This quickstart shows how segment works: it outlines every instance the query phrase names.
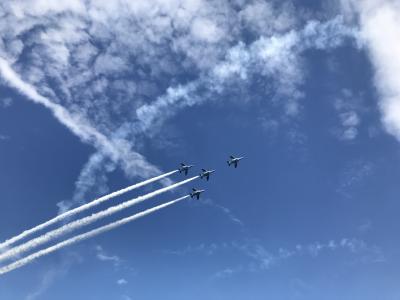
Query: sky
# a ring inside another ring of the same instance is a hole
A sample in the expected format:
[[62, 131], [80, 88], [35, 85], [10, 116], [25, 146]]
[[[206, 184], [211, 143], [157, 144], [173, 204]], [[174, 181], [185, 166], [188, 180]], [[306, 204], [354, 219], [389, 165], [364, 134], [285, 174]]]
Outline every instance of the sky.
[[[4, 241], [56, 216], [106, 194], [178, 168], [181, 162], [195, 164], [188, 176], [198, 175], [202, 168], [217, 170], [208, 181], [198, 179], [50, 241], [17, 257], [13, 261], [72, 237], [185, 195], [194, 187], [207, 189], [200, 200], [187, 199], [113, 230], [39, 258], [27, 265], [0, 276], [0, 298], [9, 300], [92, 299], [231, 299], [317, 300], [328, 299], [400, 300], [400, 243], [397, 237], [400, 185], [400, 3], [395, 0], [334, 0], [330, 1], [218, 0], [84, 1], [4, 0], [0, 5], [0, 240]], [[74, 217], [78, 219], [188, 178], [176, 172], [168, 177], [122, 195]], [[245, 156], [236, 170], [227, 166], [228, 155]], [[46, 229], [55, 229], [72, 219]], [[1, 268], [12, 261], [0, 261]]]

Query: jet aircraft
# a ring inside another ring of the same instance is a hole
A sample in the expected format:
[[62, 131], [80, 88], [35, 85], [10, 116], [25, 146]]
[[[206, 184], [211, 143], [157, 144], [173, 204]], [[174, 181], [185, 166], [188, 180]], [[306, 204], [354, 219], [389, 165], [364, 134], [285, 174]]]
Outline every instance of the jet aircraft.
[[215, 172], [215, 170], [208, 170], [202, 169], [202, 174], [201, 172], [200, 177], [201, 179], [206, 178], [207, 181], [209, 181], [209, 178], [211, 174]]
[[229, 160], [227, 162], [229, 167], [230, 166], [233, 164], [235, 168], [237, 168], [238, 162], [244, 158], [245, 157], [237, 157], [237, 158], [231, 155]]
[[186, 175], [187, 175], [190, 168], [191, 168], [195, 165], [187, 165], [183, 163], [181, 163], [179, 169], [179, 173], [185, 172], [183, 173]]
[[194, 192], [190, 193], [191, 198], [196, 197], [198, 201], [200, 197], [200, 194], [204, 192], [206, 190], [201, 190], [193, 188], [192, 191]]

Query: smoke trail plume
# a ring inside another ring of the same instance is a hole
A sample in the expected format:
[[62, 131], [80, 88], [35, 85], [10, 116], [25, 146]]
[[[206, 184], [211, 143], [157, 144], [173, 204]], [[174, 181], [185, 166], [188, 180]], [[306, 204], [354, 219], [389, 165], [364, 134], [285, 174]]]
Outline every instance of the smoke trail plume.
[[55, 223], [63, 220], [69, 217], [71, 217], [90, 208], [100, 204], [115, 197], [143, 186], [162, 179], [171, 175], [179, 171], [175, 170], [170, 172], [157, 176], [122, 189], [101, 197], [83, 205], [63, 213], [52, 219], [28, 230], [27, 230], [16, 236], [11, 238], [0, 244], [0, 250], [9, 246], [24, 238], [37, 232]]
[[2, 275], [30, 263], [38, 258], [56, 251], [62, 248], [69, 246], [73, 244], [90, 238], [103, 233], [111, 230], [140, 218], [164, 208], [174, 204], [185, 199], [189, 197], [189, 195], [185, 196], [177, 199], [157, 206], [131, 216], [100, 227], [85, 233], [76, 236], [71, 238], [52, 246], [34, 253], [28, 256], [6, 266], [0, 268], [0, 275]]
[[178, 187], [194, 180], [200, 176], [196, 176], [185, 180], [149, 193], [138, 197], [131, 200], [126, 201], [118, 205], [113, 206], [109, 208], [99, 212], [64, 225], [59, 228], [44, 234], [21, 245], [13, 248], [1, 254], [0, 255], [0, 261], [14, 257], [18, 256], [23, 253], [31, 250], [42, 244], [43, 244], [81, 227], [88, 225], [100, 219], [111, 215], [136, 204]]

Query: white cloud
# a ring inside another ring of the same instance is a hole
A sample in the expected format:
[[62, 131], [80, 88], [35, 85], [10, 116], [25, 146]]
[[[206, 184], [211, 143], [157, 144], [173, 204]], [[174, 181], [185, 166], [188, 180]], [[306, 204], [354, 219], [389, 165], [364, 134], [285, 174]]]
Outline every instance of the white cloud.
[[176, 250], [167, 250], [163, 251], [163, 253], [168, 254], [182, 256], [195, 253], [199, 253], [203, 254], [210, 255], [214, 254], [220, 247], [220, 246], [214, 243], [207, 245], [203, 243], [200, 244], [195, 246], [191, 245], [189, 245], [186, 247], [182, 249]]
[[4, 141], [9, 139], [9, 136], [1, 134], [0, 135], [0, 141]]
[[49, 13], [57, 13], [66, 12], [83, 13], [85, 10], [84, 2], [79, 0], [65, 0], [57, 1], [57, 3], [49, 1], [43, 0], [35, 0], [31, 1], [27, 0], [16, 0], [18, 1], [13, 1], [10, 5], [13, 12], [19, 17], [24, 17], [28, 15], [35, 15], [39, 16], [48, 14]]
[[339, 182], [338, 187], [336, 191], [347, 198], [351, 198], [352, 192], [351, 194], [351, 189], [355, 186], [362, 184], [365, 179], [373, 173], [375, 165], [372, 162], [363, 160], [364, 159], [360, 159], [355, 161], [348, 164], [345, 168], [342, 174], [340, 174]]
[[0, 103], [3, 108], [7, 108], [11, 106], [13, 102], [13, 99], [8, 97], [0, 99]]
[[117, 284], [120, 285], [126, 285], [128, 283], [126, 279], [122, 278], [118, 280], [117, 279]]
[[362, 122], [362, 117], [366, 115], [370, 110], [367, 104], [363, 101], [363, 97], [347, 89], [343, 89], [340, 96], [334, 100], [333, 106], [337, 113], [340, 126], [334, 129], [334, 132], [337, 137], [342, 140], [349, 141], [356, 139], [359, 133]]
[[365, 220], [364, 222], [359, 225], [357, 229], [362, 233], [365, 233], [371, 230], [372, 228], [372, 222], [369, 220]]
[[217, 204], [213, 201], [209, 199], [207, 199], [202, 202], [203, 203], [210, 206], [215, 208], [223, 212], [223, 214], [227, 216], [229, 220], [233, 222], [233, 223], [241, 226], [245, 225], [243, 223], [238, 217], [234, 215], [231, 210], [221, 205]]
[[211, 91], [210, 99], [216, 96], [212, 93], [222, 93], [224, 89], [241, 84], [245, 85], [251, 75], [261, 75], [267, 83], [265, 88], [274, 92], [273, 102], [283, 103], [286, 118], [296, 116], [299, 112], [299, 105], [298, 101], [303, 95], [299, 87], [303, 83], [304, 75], [300, 57], [303, 52], [311, 48], [326, 49], [339, 46], [347, 37], [353, 37], [353, 32], [345, 27], [342, 23], [342, 18], [338, 17], [325, 23], [313, 22], [307, 23], [303, 30], [274, 35], [260, 38], [247, 45], [242, 42], [226, 50], [225, 57], [197, 79], [187, 84], [168, 88], [166, 93], [150, 104], [145, 104], [137, 109], [136, 112], [143, 130], [147, 130], [151, 127], [155, 128], [167, 118], [174, 114], [181, 107], [197, 105], [208, 99], [203, 96], [199, 98], [198, 91], [202, 89], [207, 89]]
[[386, 130], [400, 140], [400, 38], [400, 3], [395, 0], [342, 0], [342, 6], [344, 11], [350, 15], [354, 14], [359, 17], [361, 36], [367, 48], [375, 70], [375, 82], [381, 98], [380, 104], [380, 108], [382, 112], [382, 120], [385, 126]]
[[365, 241], [355, 238], [344, 238], [337, 240], [329, 240], [325, 242], [321, 242], [317, 241], [309, 244], [297, 244], [292, 249], [284, 248], [279, 248], [274, 251], [270, 251], [257, 241], [250, 241], [223, 243], [202, 244], [195, 246], [190, 245], [180, 250], [168, 251], [162, 251], [166, 254], [182, 256], [198, 254], [203, 255], [221, 255], [225, 257], [227, 252], [231, 254], [237, 252], [243, 256], [244, 260], [234, 266], [225, 267], [221, 270], [214, 273], [211, 277], [213, 279], [221, 279], [229, 277], [241, 272], [255, 272], [266, 271], [290, 259], [307, 257], [316, 259], [323, 254], [346, 252], [351, 254], [352, 261], [363, 263], [381, 263], [385, 262], [385, 258], [384, 254], [380, 248], [374, 245], [368, 245]]
[[275, 4], [269, 2], [256, 0], [258, 1], [252, 1], [241, 10], [239, 14], [241, 20], [245, 28], [250, 28], [253, 32], [260, 33], [264, 35], [273, 33], [278, 31], [279, 32], [284, 31], [293, 27], [298, 21], [295, 15], [294, 7], [289, 3], [281, 3], [282, 7], [278, 9], [274, 8]]
[[223, 279], [229, 277], [230, 277], [235, 274], [235, 273], [240, 272], [241, 268], [234, 268], [236, 269], [230, 268], [229, 267], [217, 272], [212, 276], [212, 279]]
[[157, 168], [148, 163], [142, 155], [133, 151], [131, 146], [124, 140], [119, 138], [112, 140], [108, 138], [97, 130], [80, 114], [76, 112], [72, 114], [62, 106], [51, 101], [47, 98], [39, 94], [33, 86], [23, 81], [4, 59], [0, 58], [0, 72], [2, 76], [8, 83], [30, 99], [35, 102], [41, 104], [50, 110], [58, 120], [80, 138], [84, 142], [92, 144], [113, 161], [118, 162], [122, 162], [122, 168], [127, 174], [131, 174], [143, 176], [153, 175], [160, 172]]
[[[231, 87], [239, 88], [246, 93], [244, 99], [252, 98], [252, 92], [247, 84], [253, 76], [261, 76], [266, 95], [272, 94], [273, 102], [282, 106], [286, 117], [297, 116], [301, 106], [298, 100], [302, 97], [301, 86], [303, 80], [304, 66], [301, 62], [301, 52], [314, 47], [320, 48], [337, 46], [349, 33], [338, 18], [328, 22], [311, 22], [302, 30], [294, 31], [294, 23], [298, 27], [296, 16], [291, 5], [271, 5], [257, 0], [233, 4], [228, 0], [124, 1], [58, 1], [56, 5], [43, 0], [20, 0], [0, 4], [0, 67], [4, 80], [32, 100], [43, 105], [52, 111], [55, 117], [83, 141], [95, 147], [96, 151], [85, 166], [77, 183], [77, 191], [74, 198], [82, 198], [95, 182], [91, 178], [97, 178], [105, 187], [107, 170], [95, 165], [96, 157], [101, 156], [107, 161], [122, 169], [128, 177], [138, 176], [147, 177], [160, 171], [138, 153], [142, 136], [154, 137], [163, 122], [184, 107], [195, 105], [215, 98]], [[178, 82], [176, 78], [186, 78], [188, 73], [196, 76], [193, 82]], [[255, 38], [249, 41], [244, 39], [250, 28]], [[72, 204], [64, 202], [64, 208]]]
[[25, 300], [31, 300], [40, 299], [40, 298], [47, 290], [57, 279], [60, 275], [60, 270], [57, 268], [51, 268], [45, 272], [41, 281], [37, 288], [33, 291], [28, 294], [25, 298]]
[[302, 245], [300, 244], [296, 245], [293, 249], [280, 248], [274, 253], [267, 250], [261, 245], [257, 243], [234, 244], [234, 246], [244, 254], [252, 259], [257, 264], [251, 263], [245, 268], [235, 268], [239, 271], [257, 271], [268, 270], [272, 267], [286, 260], [296, 257], [300, 257], [309, 256], [313, 258], [316, 258], [322, 254], [327, 252], [348, 251], [353, 255], [356, 262], [367, 263], [382, 263], [386, 261], [383, 252], [379, 247], [368, 245], [365, 241], [355, 238], [344, 238], [339, 240], [331, 240], [327, 242], [316, 242]]
[[80, 173], [78, 178], [75, 183], [75, 192], [72, 199], [66, 201], [62, 201], [57, 204], [60, 214], [70, 209], [74, 206], [78, 204], [83, 204], [86, 199], [85, 198], [86, 195], [99, 195], [108, 193], [107, 180], [107, 174], [112, 171], [115, 170], [116, 166], [115, 164], [101, 153], [97, 152], [90, 156], [89, 160], [83, 167]]
[[360, 123], [360, 119], [358, 115], [355, 111], [346, 111], [348, 112], [343, 112], [339, 114], [339, 118], [342, 126], [342, 131], [339, 136], [341, 139], [346, 140], [353, 140], [357, 137], [358, 133], [358, 126]]
[[51, 266], [44, 272], [42, 276], [38, 285], [30, 292], [29, 291], [28, 295], [23, 299], [28, 300], [42, 299], [47, 290], [54, 284], [64, 276], [68, 273], [73, 264], [81, 261], [81, 258], [75, 254], [69, 254], [62, 257], [61, 263], [56, 264], [58, 265]]
[[123, 73], [128, 67], [122, 58], [115, 56], [107, 54], [102, 54], [97, 57], [96, 60], [94, 67], [97, 74], [97, 75], [106, 74], [113, 74], [118, 75], [119, 73]]
[[358, 133], [358, 130], [354, 127], [350, 127], [345, 129], [341, 137], [345, 140], [353, 140], [357, 137]]
[[209, 20], [205, 18], [196, 18], [193, 22], [192, 26], [191, 27], [191, 32], [195, 38], [204, 41], [213, 43], [218, 42], [218, 40], [222, 37], [223, 33], [217, 26], [217, 25], [210, 20]]
[[342, 122], [343, 125], [346, 126], [352, 127], [357, 126], [359, 125], [360, 121], [359, 117], [356, 112], [352, 111], [344, 113], [341, 114]]
[[100, 245], [98, 245], [95, 247], [96, 253], [96, 258], [101, 261], [106, 262], [111, 262], [114, 266], [115, 267], [119, 267], [123, 261], [122, 260], [119, 256], [115, 255], [108, 255]]
[[85, 142], [92, 142], [105, 150], [112, 157], [116, 158], [117, 154], [113, 148], [114, 148], [106, 138], [92, 127], [79, 115], [72, 115], [63, 107], [50, 101], [49, 99], [39, 94], [33, 86], [23, 81], [4, 59], [0, 58], [0, 72], [3, 78], [13, 87], [33, 101], [41, 104], [50, 110], [58, 120], [62, 123]]

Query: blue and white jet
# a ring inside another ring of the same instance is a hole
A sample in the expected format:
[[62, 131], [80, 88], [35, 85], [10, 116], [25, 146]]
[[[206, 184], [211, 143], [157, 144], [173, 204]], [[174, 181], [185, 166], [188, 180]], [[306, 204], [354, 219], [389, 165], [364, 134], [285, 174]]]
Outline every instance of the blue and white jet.
[[202, 169], [202, 174], [201, 172], [200, 177], [201, 179], [206, 178], [207, 181], [209, 181], [209, 178], [211, 174], [215, 172], [215, 170], [208, 170]]
[[229, 160], [227, 161], [228, 165], [229, 166], [234, 165], [235, 168], [237, 168], [238, 162], [244, 158], [245, 157], [235, 157], [231, 155]]
[[200, 194], [204, 192], [206, 190], [201, 190], [193, 188], [192, 191], [194, 192], [190, 193], [191, 198], [192, 198], [196, 197], [198, 201], [200, 197]]
[[191, 168], [195, 165], [187, 165], [183, 163], [181, 163], [179, 169], [179, 173], [185, 172], [183, 173], [186, 175], [187, 175], [190, 168]]

